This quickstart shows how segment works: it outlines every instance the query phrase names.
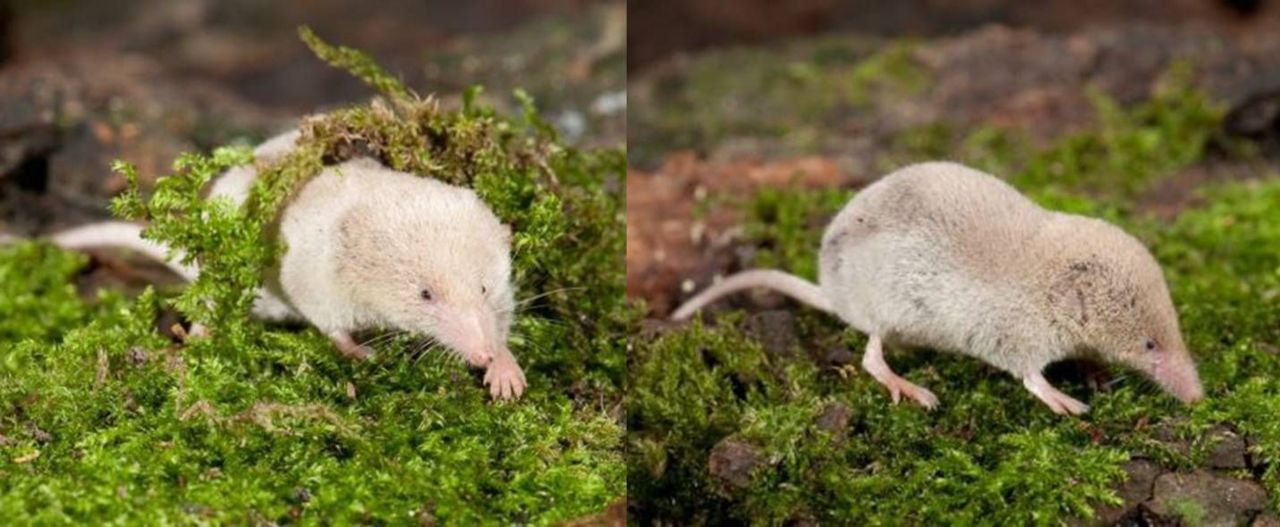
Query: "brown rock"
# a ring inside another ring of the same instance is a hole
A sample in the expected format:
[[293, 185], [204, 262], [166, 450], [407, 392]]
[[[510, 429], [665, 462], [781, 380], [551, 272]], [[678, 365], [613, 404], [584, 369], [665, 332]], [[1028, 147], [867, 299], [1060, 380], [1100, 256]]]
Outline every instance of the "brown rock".
[[753, 339], [759, 341], [767, 353], [774, 356], [790, 356], [798, 343], [794, 315], [787, 311], [777, 310], [772, 310], [752, 314], [745, 319], [743, 331]]
[[1153, 439], [1162, 444], [1172, 451], [1180, 455], [1189, 455], [1191, 449], [1189, 442], [1179, 437], [1176, 433], [1176, 428], [1175, 423], [1165, 422], [1161, 422], [1153, 427], [1151, 434]]
[[824, 359], [826, 365], [837, 368], [854, 363], [856, 359], [855, 354], [846, 347], [840, 346], [829, 350]]
[[1242, 437], [1234, 431], [1224, 426], [1217, 426], [1209, 432], [1210, 441], [1212, 441], [1212, 448], [1207, 461], [1209, 467], [1217, 469], [1243, 469], [1248, 467], [1246, 460], [1247, 445]]
[[846, 438], [848, 425], [852, 415], [852, 411], [847, 405], [837, 402], [829, 404], [824, 410], [817, 420], [817, 427], [833, 434], [839, 440]]
[[1270, 512], [1265, 512], [1255, 517], [1250, 526], [1253, 527], [1280, 527], [1280, 516]]
[[720, 493], [728, 495], [746, 488], [750, 485], [757, 470], [765, 461], [763, 455], [756, 446], [739, 440], [728, 438], [717, 444], [712, 450], [709, 457], [708, 468], [710, 473], [720, 484]]
[[1209, 527], [1243, 525], [1251, 517], [1268, 506], [1268, 497], [1265, 490], [1256, 482], [1218, 475], [1202, 469], [1188, 474], [1167, 473], [1157, 478], [1154, 485], [1153, 498], [1149, 504], [1152, 511], [1162, 516], [1175, 516], [1191, 507], [1203, 513], [1202, 525]]
[[1094, 516], [1088, 524], [1093, 525], [1113, 525], [1119, 523], [1123, 519], [1134, 515], [1141, 504], [1151, 499], [1155, 480], [1164, 471], [1160, 466], [1148, 460], [1139, 459], [1129, 461], [1123, 468], [1127, 474], [1127, 478], [1116, 491], [1123, 503], [1115, 506], [1108, 505], [1097, 509]]

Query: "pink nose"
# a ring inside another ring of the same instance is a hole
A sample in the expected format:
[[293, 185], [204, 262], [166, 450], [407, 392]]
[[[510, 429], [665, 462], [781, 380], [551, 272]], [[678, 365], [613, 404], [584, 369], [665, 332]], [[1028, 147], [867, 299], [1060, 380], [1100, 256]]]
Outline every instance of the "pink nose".
[[1186, 387], [1178, 390], [1174, 395], [1183, 402], [1188, 404], [1196, 402], [1203, 398], [1203, 390], [1198, 380], [1194, 380]]

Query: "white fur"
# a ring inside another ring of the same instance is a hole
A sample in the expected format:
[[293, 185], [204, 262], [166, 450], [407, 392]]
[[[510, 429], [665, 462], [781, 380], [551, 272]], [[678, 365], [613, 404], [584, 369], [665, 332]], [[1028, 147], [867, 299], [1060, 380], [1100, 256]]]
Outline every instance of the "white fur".
[[[774, 276], [767, 280], [724, 280], [676, 311], [677, 319], [724, 294], [750, 286], [771, 287], [833, 314], [872, 337], [864, 366], [897, 397], [901, 392], [931, 408], [937, 401], [931, 393], [896, 376], [880, 358], [880, 343], [931, 348], [974, 356], [1023, 379], [1028, 389], [1058, 413], [1079, 413], [1088, 407], [1055, 390], [1039, 374], [1046, 364], [1073, 355], [1094, 354], [1141, 369], [1181, 399], [1191, 401], [1202, 396], [1199, 382], [1180, 335], [1177, 320], [1160, 268], [1141, 243], [1104, 221], [1043, 210], [998, 178], [954, 163], [936, 162], [907, 166], [868, 186], [837, 214], [825, 231], [821, 248], [819, 285], [806, 285], [797, 278]], [[1158, 352], [1143, 351], [1148, 338], [1159, 343]], [[815, 289], [826, 297], [821, 301], [811, 299]]]
[[[270, 271], [255, 306], [255, 314], [270, 319], [303, 318], [327, 334], [344, 353], [361, 358], [369, 353], [351, 339], [351, 332], [363, 329], [389, 327], [434, 337], [475, 365], [488, 367], [485, 380], [495, 398], [517, 398], [524, 389], [525, 377], [506, 345], [514, 310], [514, 289], [510, 282], [510, 231], [471, 190], [387, 169], [373, 159], [359, 158], [327, 168], [306, 182], [282, 211], [278, 233], [286, 248], [277, 269]], [[136, 249], [165, 261], [165, 248], [139, 238], [140, 227], [128, 223], [108, 222], [74, 229], [54, 237], [55, 242], [70, 248], [109, 245]], [[233, 167], [211, 185], [210, 197], [223, 197], [241, 206], [258, 175], [256, 165]], [[255, 150], [256, 163], [273, 162], [293, 148], [300, 133], [292, 131], [267, 141]], [[169, 263], [179, 273], [191, 280], [198, 270]], [[432, 292], [431, 301], [423, 299], [423, 288]]]

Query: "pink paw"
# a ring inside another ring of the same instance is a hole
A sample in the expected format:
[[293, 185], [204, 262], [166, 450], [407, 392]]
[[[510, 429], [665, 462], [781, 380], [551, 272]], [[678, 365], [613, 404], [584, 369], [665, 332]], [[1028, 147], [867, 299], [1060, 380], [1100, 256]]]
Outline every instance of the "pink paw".
[[885, 385], [890, 391], [892, 400], [895, 404], [899, 402], [902, 395], [906, 395], [910, 399], [914, 401], [921, 406], [928, 410], [936, 408], [939, 402], [936, 396], [931, 391], [900, 378], [892, 382], [885, 383]]
[[492, 398], [496, 400], [511, 400], [518, 399], [522, 394], [526, 385], [526, 379], [520, 366], [514, 360], [501, 360], [492, 362], [485, 373], [484, 382], [489, 387]]

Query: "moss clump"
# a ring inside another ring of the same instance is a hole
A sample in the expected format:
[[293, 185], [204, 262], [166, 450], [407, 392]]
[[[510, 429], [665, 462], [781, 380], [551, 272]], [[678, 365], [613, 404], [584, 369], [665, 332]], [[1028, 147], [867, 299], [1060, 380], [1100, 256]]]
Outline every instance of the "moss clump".
[[[943, 402], [940, 410], [929, 413], [911, 405], [891, 406], [885, 389], [854, 366], [820, 366], [829, 349], [840, 346], [859, 352], [866, 338], [829, 317], [804, 308], [795, 310], [801, 353], [791, 356], [769, 354], [744, 333], [749, 327], [737, 313], [722, 317], [710, 328], [696, 324], [638, 340], [633, 347], [628, 395], [629, 494], [640, 521], [677, 518], [692, 523], [729, 519], [778, 523], [809, 518], [823, 524], [976, 523], [1059, 524], [1119, 500], [1112, 490], [1124, 477], [1123, 464], [1133, 456], [1150, 457], [1171, 468], [1203, 464], [1209, 451], [1204, 431], [1226, 424], [1248, 436], [1260, 480], [1280, 509], [1280, 358], [1274, 351], [1280, 339], [1280, 252], [1280, 180], [1205, 187], [1208, 205], [1162, 223], [1143, 214], [1133, 199], [1143, 188], [1204, 157], [1219, 115], [1198, 92], [1185, 87], [1101, 120], [1097, 126], [1020, 157], [1011, 155], [1024, 143], [983, 130], [946, 141], [959, 145], [960, 160], [995, 169], [1037, 201], [1051, 207], [1107, 217], [1146, 242], [1165, 269], [1187, 341], [1198, 363], [1208, 399], [1193, 407], [1185, 407], [1131, 371], [1103, 392], [1089, 389], [1069, 364], [1049, 369], [1059, 388], [1091, 404], [1091, 412], [1076, 420], [1052, 415], [1013, 378], [973, 359], [923, 350], [890, 358], [898, 373], [933, 390]], [[758, 248], [756, 263], [813, 278], [818, 241], [826, 221], [853, 193], [849, 191], [770, 190], [759, 193], [747, 206], [746, 231]], [[756, 462], [745, 484], [731, 483], [707, 470], [711, 453], [723, 440], [752, 445]], [[833, 428], [825, 417], [834, 411], [846, 418]], [[1123, 186], [1119, 191], [1094, 194], [1110, 183]], [[1193, 153], [1167, 153], [1176, 144]], [[1187, 442], [1189, 449], [1175, 448], [1170, 440]]]
[[[341, 523], [549, 523], [599, 511], [625, 492], [618, 410], [623, 376], [625, 328], [631, 313], [623, 302], [621, 181], [626, 166], [619, 150], [580, 151], [562, 146], [525, 98], [525, 114], [511, 119], [472, 102], [453, 112], [417, 96], [358, 53], [329, 47], [304, 30], [304, 38], [322, 56], [368, 80], [385, 99], [304, 121], [298, 150], [262, 170], [244, 207], [200, 199], [199, 190], [229, 166], [248, 161], [247, 151], [231, 149], [183, 156], [147, 197], [135, 185], [113, 203], [117, 214], [151, 222], [145, 235], [179, 250], [204, 271], [197, 281], [178, 294], [148, 292], [133, 300], [109, 293], [92, 302], [76, 298], [72, 277], [85, 259], [39, 243], [22, 243], [0, 251], [5, 297], [0, 304], [8, 329], [0, 335], [0, 517], [37, 523], [245, 523], [329, 520]], [[374, 155], [395, 168], [472, 186], [513, 231], [515, 279], [521, 291], [539, 298], [521, 307], [512, 344], [530, 381], [530, 390], [518, 404], [491, 404], [476, 372], [423, 350], [407, 337], [383, 338], [377, 360], [358, 364], [340, 357], [317, 331], [270, 327], [248, 317], [254, 289], [281, 249], [271, 235], [271, 222], [288, 196], [323, 165], [355, 155]], [[212, 328], [213, 337], [178, 344], [155, 329], [158, 315], [169, 307]], [[131, 167], [117, 167], [136, 183]]]

